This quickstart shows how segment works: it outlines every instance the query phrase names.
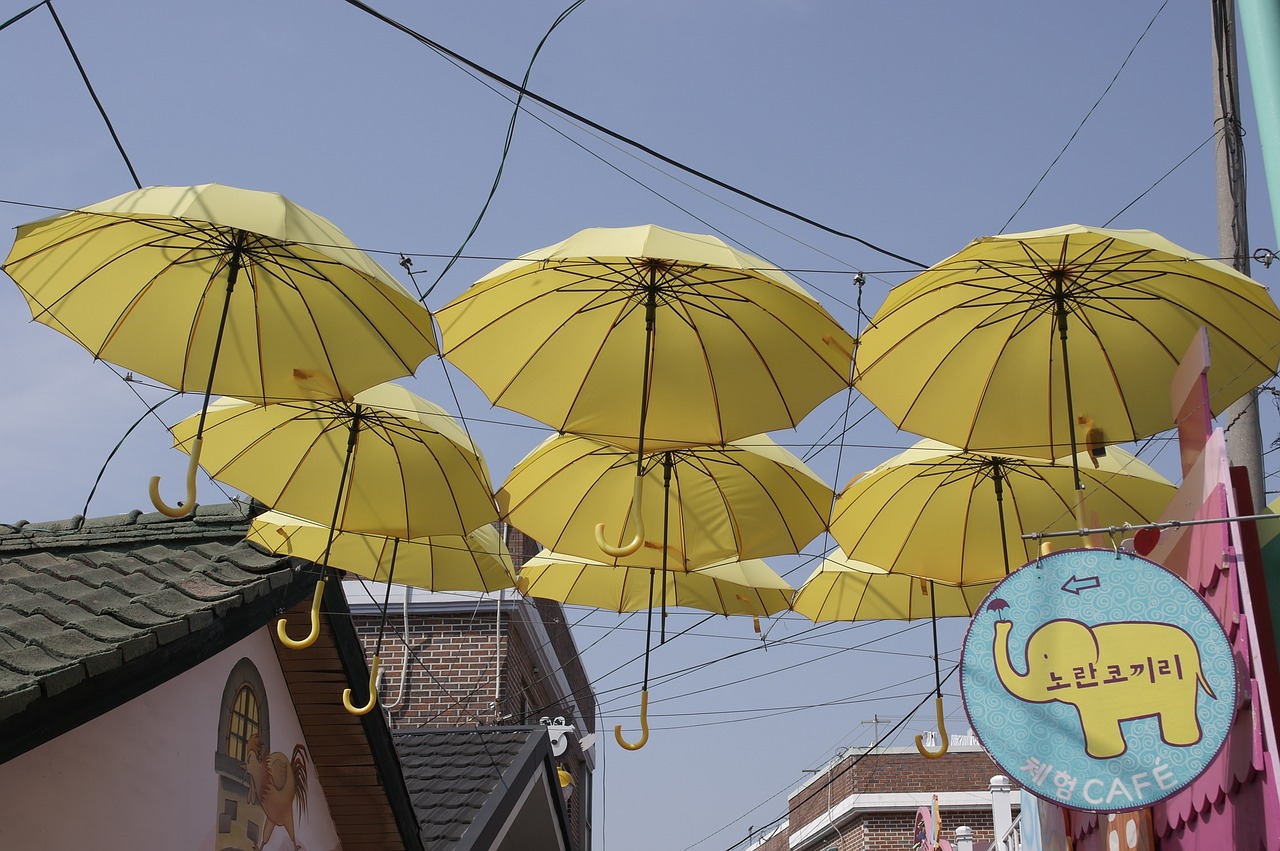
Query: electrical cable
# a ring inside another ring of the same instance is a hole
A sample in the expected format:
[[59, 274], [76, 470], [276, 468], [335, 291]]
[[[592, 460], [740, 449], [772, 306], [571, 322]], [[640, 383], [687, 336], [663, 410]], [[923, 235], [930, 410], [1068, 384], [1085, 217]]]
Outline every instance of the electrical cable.
[[1221, 131], [1215, 131], [1159, 178], [1149, 187], [1122, 208], [1104, 223], [1102, 227], [1108, 227], [1119, 217], [1159, 185], [1209, 143], [1214, 140]]
[[1144, 29], [1101, 94], [1087, 112], [1061, 149], [1022, 201], [998, 232], [1003, 234], [1013, 220], [1024, 207], [1062, 157], [1101, 103], [1109, 93], [1137, 49], [1161, 13], [1168, 4], [1169, 0], [1164, 0]]
[[131, 176], [136, 187], [140, 189], [142, 185], [117, 133], [82, 64], [51, 2], [47, 0], [46, 5], [91, 97], [108, 129], [113, 141]]
[[421, 296], [420, 301], [425, 300], [457, 261], [477, 231], [495, 196], [503, 175], [505, 166], [511, 147], [517, 120], [522, 110], [522, 104], [535, 61], [554, 30], [586, 0], [575, 0], [571, 5], [562, 11], [540, 39], [526, 67], [524, 74], [508, 125], [499, 163], [489, 191], [479, 213], [458, 249], [445, 265], [435, 280]]
[[[879, 747], [893, 736], [933, 697], [929, 693], [900, 722], [892, 727], [866, 750], [834, 776], [828, 778], [828, 784], [842, 776], [856, 766], [865, 756]], [[775, 798], [793, 788], [796, 784], [792, 784], [771, 796], [763, 802], [714, 832], [681, 850], [689, 851], [711, 838], [723, 832]], [[815, 790], [795, 803], [788, 801], [788, 812], [767, 823], [759, 829], [764, 830], [785, 820], [792, 809], [802, 806], [812, 800], [819, 793]], [[735, 842], [724, 851], [734, 851], [742, 842]], [[957, 665], [944, 679], [945, 683], [958, 669]]]
[[499, 75], [369, 6], [359, 0], [344, 0], [350, 5], [415, 39], [426, 46], [520, 94], [524, 97], [672, 166], [716, 186], [781, 214], [797, 220], [835, 236], [851, 240], [881, 254], [922, 269], [927, 268], [924, 264], [888, 250], [855, 235], [839, 230], [759, 197], [684, 164], [645, 145], [599, 124]]

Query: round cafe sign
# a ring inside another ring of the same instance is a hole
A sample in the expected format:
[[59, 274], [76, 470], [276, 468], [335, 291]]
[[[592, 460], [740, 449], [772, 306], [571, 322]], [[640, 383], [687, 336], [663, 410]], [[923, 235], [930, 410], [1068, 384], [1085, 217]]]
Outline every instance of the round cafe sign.
[[1204, 771], [1222, 747], [1234, 716], [1237, 683], [1234, 658], [1224, 630], [1207, 605], [1182, 579], [1158, 564], [1125, 552], [1093, 549], [1061, 551], [1031, 562], [1004, 579], [991, 592], [970, 623], [961, 658], [961, 686], [964, 703], [976, 735], [1002, 770], [1033, 794], [1062, 806], [1098, 812], [1115, 812], [1146, 807], [1186, 787]]

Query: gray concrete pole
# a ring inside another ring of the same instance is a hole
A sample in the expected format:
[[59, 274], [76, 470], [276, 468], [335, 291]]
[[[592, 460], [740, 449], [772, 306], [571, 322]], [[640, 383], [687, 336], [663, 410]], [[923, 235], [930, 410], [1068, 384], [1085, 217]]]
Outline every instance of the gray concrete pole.
[[[1215, 125], [1219, 131], [1216, 146], [1219, 256], [1243, 274], [1250, 275], [1250, 258], [1245, 195], [1243, 132], [1240, 116], [1234, 0], [1212, 0], [1214, 84], [1213, 88]], [[1257, 391], [1251, 391], [1224, 411], [1219, 420], [1226, 430], [1227, 448], [1230, 464], [1247, 468], [1255, 512], [1266, 506], [1265, 475]]]

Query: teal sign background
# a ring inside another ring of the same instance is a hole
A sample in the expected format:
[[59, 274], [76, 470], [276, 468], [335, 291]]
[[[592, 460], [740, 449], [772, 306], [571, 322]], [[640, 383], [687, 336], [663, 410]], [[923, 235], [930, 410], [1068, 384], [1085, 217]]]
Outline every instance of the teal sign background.
[[[961, 692], [974, 732], [1000, 768], [1028, 791], [1058, 805], [1100, 813], [1144, 808], [1177, 792], [1202, 774], [1222, 747], [1234, 716], [1237, 682], [1235, 662], [1227, 637], [1206, 603], [1182, 579], [1165, 568], [1135, 555], [1111, 550], [1089, 549], [1056, 552], [1018, 569], [992, 590], [970, 623], [961, 658]], [[1037, 677], [1016, 681], [1014, 688], [1052, 683], [1043, 703], [1015, 696], [996, 672], [996, 655], [1005, 653], [1005, 641], [996, 641], [998, 621], [1008, 622], [1008, 659], [1015, 672], [1028, 674], [1027, 648], [1034, 632], [1049, 622], [1055, 622], [1042, 636], [1064, 629], [1063, 621], [1077, 621], [1093, 630], [1102, 654], [1096, 667], [1077, 657], [1078, 665], [1066, 667], [1050, 659], [1042, 638], [1036, 645]], [[1160, 684], [1149, 716], [1131, 707], [1119, 711], [1121, 740], [1114, 737], [1115, 724], [1097, 724], [1098, 707], [1141, 701], [1148, 682]], [[1194, 694], [1194, 711], [1201, 733], [1193, 744], [1167, 742], [1185, 738], [1191, 699], [1187, 690]], [[1091, 716], [1094, 756], [1086, 743], [1083, 719]], [[1203, 682], [1194, 682], [1196, 649]], [[1179, 688], [1177, 701], [1167, 701], [1169, 688]], [[1166, 714], [1163, 734], [1158, 711]], [[1129, 635], [1148, 640], [1120, 641]]]

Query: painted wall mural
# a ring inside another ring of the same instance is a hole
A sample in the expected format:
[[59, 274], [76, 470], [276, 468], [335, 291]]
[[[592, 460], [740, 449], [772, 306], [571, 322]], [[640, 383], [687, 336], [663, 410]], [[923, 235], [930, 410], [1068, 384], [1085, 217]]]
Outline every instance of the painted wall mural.
[[[56, 849], [217, 851], [339, 851], [341, 843], [331, 815], [322, 780], [305, 740], [292, 696], [278, 662], [274, 629], [262, 628], [244, 640], [115, 709], [91, 719], [43, 745], [0, 765], [0, 849]], [[57, 802], [74, 801], [74, 819], [57, 809]], [[292, 834], [281, 802], [291, 800]], [[294, 769], [305, 765], [305, 783]]]
[[300, 851], [296, 828], [298, 819], [306, 817], [309, 761], [305, 745], [295, 743], [290, 754], [270, 750], [269, 700], [261, 676], [251, 660], [243, 657], [234, 667], [226, 680], [218, 722], [219, 751], [215, 754], [215, 770], [218, 775], [217, 844], [218, 851], [265, 851], [278, 826], [288, 841], [279, 840], [270, 848]]
[[1093, 549], [1056, 552], [1020, 568], [995, 587], [972, 622], [964, 644], [961, 668], [961, 690], [974, 731], [1000, 767], [1030, 792], [1055, 804], [1099, 813], [1140, 809], [1170, 796], [1199, 777], [1220, 750], [1235, 715], [1237, 682], [1235, 661], [1226, 634], [1208, 606], [1182, 579], [1160, 565], [1127, 552]]

